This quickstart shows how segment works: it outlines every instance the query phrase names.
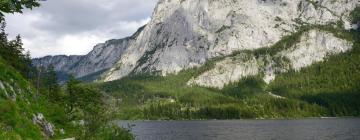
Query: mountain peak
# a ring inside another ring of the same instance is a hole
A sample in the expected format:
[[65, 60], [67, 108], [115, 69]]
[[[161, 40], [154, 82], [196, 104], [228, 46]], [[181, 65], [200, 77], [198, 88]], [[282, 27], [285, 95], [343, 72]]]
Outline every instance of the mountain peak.
[[350, 29], [353, 28], [349, 15], [360, 3], [356, 0], [324, 0], [320, 1], [302, 0], [245, 0], [241, 1], [227, 0], [219, 0], [215, 1], [205, 0], [160, 0], [155, 9], [151, 21], [146, 25], [142, 27], [130, 37], [122, 39], [114, 39], [98, 45], [88, 55], [84, 56], [75, 63], [68, 69], [58, 69], [70, 73], [74, 73], [78, 78], [100, 72], [103, 81], [110, 81], [122, 78], [130, 74], [143, 73], [166, 75], [172, 73], [177, 73], [182, 70], [201, 66], [213, 58], [221, 57], [230, 55], [235, 52], [248, 50], [250, 51], [264, 48], [268, 48], [274, 45], [285, 37], [301, 31], [302, 27], [311, 26], [332, 26], [338, 28]]

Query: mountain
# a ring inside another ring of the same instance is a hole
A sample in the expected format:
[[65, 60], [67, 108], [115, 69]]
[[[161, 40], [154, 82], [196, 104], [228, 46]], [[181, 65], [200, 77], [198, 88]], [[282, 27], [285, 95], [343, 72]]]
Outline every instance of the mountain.
[[[337, 116], [359, 116], [360, 82], [360, 34], [359, 30], [360, 12], [359, 1], [355, 0], [241, 0], [160, 0], [157, 5], [149, 23], [143, 27], [126, 43], [122, 45], [118, 42], [114, 43], [114, 47], [121, 50], [106, 68], [80, 75], [88, 79], [96, 79], [101, 82], [87, 84], [117, 99], [118, 107], [116, 114], [119, 119], [229, 119], [252, 118], [291, 118]], [[93, 62], [95, 58], [82, 56], [80, 61]], [[73, 68], [69, 72], [80, 67], [77, 63], [71, 64]], [[89, 70], [96, 65], [87, 65]], [[91, 56], [93, 51], [86, 56]], [[51, 59], [42, 58], [46, 61]]]
[[33, 59], [33, 64], [38, 67], [41, 66], [48, 67], [49, 65], [53, 65], [56, 71], [60, 74], [72, 74], [78, 78], [84, 78], [97, 79], [102, 72], [110, 68], [117, 62], [124, 52], [128, 47], [130, 43], [134, 41], [137, 37], [142, 28], [140, 28], [136, 33], [129, 37], [121, 39], [115, 39], [109, 40], [104, 43], [101, 43], [95, 46], [91, 52], [86, 55], [80, 56], [66, 56], [62, 55], [56, 56], [45, 56], [47, 57]]
[[138, 39], [127, 49], [117, 64], [108, 71], [104, 77], [104, 81], [110, 81], [119, 79], [131, 73], [152, 73], [164, 75], [178, 72], [182, 70], [201, 66], [210, 59], [221, 56], [229, 55], [237, 51], [246, 50], [251, 50], [270, 47], [279, 41], [284, 37], [295, 33], [300, 30], [302, 26], [340, 24], [346, 29], [350, 29], [349, 13], [358, 5], [358, 1], [354, 0], [340, 0], [336, 1], [326, 0], [320, 1], [298, 0], [251, 0], [239, 1], [221, 0], [215, 1], [205, 0], [160, 0], [157, 6], [150, 22], [140, 34]]
[[[60, 56], [46, 57], [32, 60], [36, 66], [53, 64], [58, 72], [72, 73], [77, 77], [90, 77], [104, 81], [110, 81], [117, 80], [129, 75], [143, 73], [165, 75], [177, 73], [183, 70], [202, 66], [211, 59], [229, 56], [240, 51], [247, 50], [251, 51], [263, 48], [270, 48], [286, 37], [299, 33], [297, 44], [292, 44], [288, 50], [280, 50], [271, 56], [266, 54], [257, 59], [252, 56], [248, 64], [242, 62], [243, 56], [237, 56], [237, 62], [230, 61], [231, 57], [217, 64], [217, 67], [189, 81], [189, 85], [197, 85], [222, 88], [226, 84], [239, 80], [244, 77], [261, 73], [265, 73], [264, 80], [268, 83], [275, 78], [275, 73], [292, 69], [300, 69], [316, 62], [323, 61], [328, 55], [341, 53], [351, 50], [352, 43], [341, 38], [328, 31], [321, 29], [327, 26], [332, 26], [347, 30], [356, 29], [358, 24], [351, 20], [350, 14], [360, 3], [356, 0], [323, 0], [319, 1], [303, 0], [255, 0], [236, 1], [222, 0], [215, 1], [205, 0], [160, 0], [156, 7], [151, 20], [146, 26], [140, 28], [132, 37], [116, 40], [111, 40], [97, 46], [88, 54], [84, 56]], [[277, 63], [272, 60], [277, 58], [291, 59], [288, 68], [276, 67]], [[307, 27], [315, 27], [310, 29]], [[305, 38], [313, 38], [308, 40]]]

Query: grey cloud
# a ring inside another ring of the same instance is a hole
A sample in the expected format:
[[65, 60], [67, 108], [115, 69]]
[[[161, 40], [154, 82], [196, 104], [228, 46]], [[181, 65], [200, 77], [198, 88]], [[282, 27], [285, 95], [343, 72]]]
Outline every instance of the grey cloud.
[[[92, 1], [86, 0], [50, 0], [42, 3], [44, 4], [40, 9], [36, 9], [35, 12], [39, 12], [45, 16], [42, 18], [46, 18], [45, 22], [40, 21], [34, 23], [34, 26], [42, 30], [45, 30], [59, 34], [69, 33], [73, 33], [100, 28], [105, 25], [109, 25], [115, 22], [122, 21], [138, 21], [150, 16], [156, 2], [156, 0], [119, 0], [115, 1], [105, 0], [96, 0]], [[111, 5], [107, 7], [102, 5]]]
[[[31, 51], [34, 57], [39, 57], [47, 55], [53, 55], [64, 54], [68, 55], [83, 54], [93, 47], [96, 43], [100, 43], [109, 39], [120, 38], [133, 34], [136, 30], [139, 27], [146, 23], [147, 19], [151, 16], [156, 4], [158, 0], [47, 0], [38, 8], [25, 11], [24, 14], [6, 15], [6, 19], [8, 23], [7, 31], [13, 36], [20, 33], [23, 38], [25, 48]], [[69, 51], [69, 47], [76, 48]]]

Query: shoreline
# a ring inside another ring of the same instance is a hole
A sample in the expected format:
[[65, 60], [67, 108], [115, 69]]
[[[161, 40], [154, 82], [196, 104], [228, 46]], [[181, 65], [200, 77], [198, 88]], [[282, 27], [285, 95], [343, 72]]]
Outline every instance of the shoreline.
[[263, 118], [245, 119], [192, 119], [174, 120], [139, 120], [114, 120], [116, 121], [133, 122], [164, 122], [181, 121], [216, 121], [260, 121], [273, 120], [277, 121], [276, 120], [282, 121], [280, 120], [305, 120], [318, 119], [322, 120], [329, 119], [360, 119], [360, 117], [352, 116], [346, 116], [342, 117], [315, 117], [297, 118], [273, 118], [275, 119], [267, 118]]

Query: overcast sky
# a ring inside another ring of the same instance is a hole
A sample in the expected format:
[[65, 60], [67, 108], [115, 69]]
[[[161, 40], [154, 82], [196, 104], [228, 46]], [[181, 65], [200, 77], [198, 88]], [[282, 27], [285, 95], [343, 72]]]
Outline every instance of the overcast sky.
[[131, 35], [140, 27], [148, 22], [158, 0], [49, 0], [42, 2], [42, 6], [31, 11], [25, 11], [24, 14], [6, 15], [7, 25], [6, 29], [12, 39], [15, 35], [19, 34], [23, 37], [24, 47], [25, 49], [30, 51], [33, 57], [40, 57], [48, 55], [57, 55], [61, 54], [70, 55], [78, 55], [85, 54], [92, 50], [93, 46], [110, 39], [122, 38]]

